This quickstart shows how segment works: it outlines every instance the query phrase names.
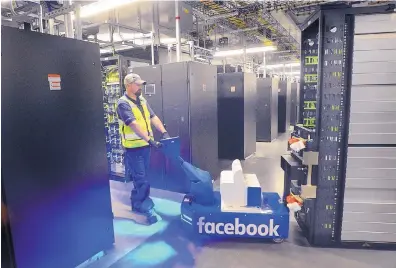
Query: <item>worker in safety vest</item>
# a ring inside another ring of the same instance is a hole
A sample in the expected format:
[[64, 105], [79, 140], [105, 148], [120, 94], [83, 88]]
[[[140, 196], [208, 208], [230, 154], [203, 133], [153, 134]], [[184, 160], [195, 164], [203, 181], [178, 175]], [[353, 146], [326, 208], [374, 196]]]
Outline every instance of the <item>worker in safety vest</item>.
[[142, 80], [140, 76], [132, 73], [125, 76], [124, 80], [124, 84], [126, 91], [124, 95], [118, 100], [117, 107], [117, 112], [119, 120], [119, 130], [123, 147], [125, 148], [125, 155], [124, 159], [125, 165], [125, 178], [127, 182], [132, 181], [135, 186], [131, 193], [131, 201], [132, 211], [143, 213], [147, 213], [154, 207], [154, 203], [149, 196], [150, 192], [150, 185], [146, 175], [149, 167], [150, 157], [150, 147], [159, 148], [163, 144], [154, 140], [151, 124], [162, 134], [162, 139], [170, 137], [160, 119], [155, 114], [143, 96], [141, 96], [142, 86], [146, 84], [146, 81]]

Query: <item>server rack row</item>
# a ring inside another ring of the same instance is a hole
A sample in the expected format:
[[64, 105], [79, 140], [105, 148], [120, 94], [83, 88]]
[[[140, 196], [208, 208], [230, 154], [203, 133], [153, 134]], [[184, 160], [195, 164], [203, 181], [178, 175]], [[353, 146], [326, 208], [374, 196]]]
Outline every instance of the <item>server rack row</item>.
[[278, 101], [278, 132], [281, 133], [286, 133], [288, 130], [290, 126], [291, 108], [291, 85], [292, 85], [291, 81], [286, 80], [282, 80], [279, 82]]
[[124, 151], [121, 144], [121, 138], [119, 134], [119, 128], [117, 112], [117, 100], [123, 95], [125, 90], [123, 84], [123, 80], [125, 76], [129, 71], [131, 64], [135, 59], [119, 55], [101, 58], [102, 76], [102, 85], [104, 113], [107, 157], [109, 167], [110, 179], [115, 180], [123, 180], [125, 174], [124, 157]]
[[[312, 183], [316, 188], [315, 197], [303, 199], [303, 209], [294, 215], [311, 244], [321, 246], [396, 246], [396, 228], [394, 215], [396, 202], [396, 189], [391, 166], [395, 166], [394, 157], [396, 150], [394, 125], [389, 121], [395, 114], [396, 84], [394, 71], [390, 71], [389, 67], [395, 54], [395, 37], [388, 32], [395, 32], [392, 13], [395, 8], [394, 3], [382, 6], [353, 8], [343, 5], [324, 7], [309, 18], [302, 26], [302, 58], [303, 58], [300, 106], [303, 112], [292, 136], [300, 137], [308, 142], [305, 150], [282, 156], [281, 165], [285, 172], [285, 187], [298, 196], [301, 192], [301, 186], [307, 183], [307, 166], [304, 162], [305, 155], [314, 152], [317, 157], [312, 173]], [[357, 36], [365, 34], [377, 34], [371, 40], [366, 36]], [[379, 38], [378, 32], [389, 34]], [[318, 36], [317, 49], [313, 39]], [[317, 59], [315, 55], [312, 50], [317, 50]], [[314, 68], [310, 66], [317, 66], [316, 75]]]
[[261, 142], [270, 142], [274, 140], [278, 137], [278, 98], [279, 82], [279, 78], [257, 78], [257, 97], [256, 120], [256, 141]]

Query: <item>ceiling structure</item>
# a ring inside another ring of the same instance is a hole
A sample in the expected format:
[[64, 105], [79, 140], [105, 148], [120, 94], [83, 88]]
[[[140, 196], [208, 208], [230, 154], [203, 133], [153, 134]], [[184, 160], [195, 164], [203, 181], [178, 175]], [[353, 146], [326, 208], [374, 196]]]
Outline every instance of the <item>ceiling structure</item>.
[[[179, 1], [185, 13], [181, 14], [182, 39], [185, 45], [189, 41], [194, 41], [196, 47], [200, 47], [207, 58], [217, 50], [223, 50], [240, 49], [245, 47], [276, 46], [277, 52], [266, 53], [265, 58], [266, 64], [274, 64], [299, 61], [300, 54], [300, 32], [298, 26], [321, 5], [342, 2], [331, 0], [326, 1], [308, 0], [301, 1], [273, 0], [217, 1], [209, 0]], [[147, 34], [155, 28], [155, 45], [161, 45], [175, 44], [175, 1], [122, 0], [125, 4], [114, 9], [90, 16], [82, 18], [82, 29], [84, 38], [99, 43], [103, 49], [114, 48], [120, 48], [125, 49], [150, 46], [153, 41]], [[66, 30], [64, 26], [65, 15], [74, 10], [75, 6], [68, 7], [61, 1], [28, 1], [2, 0], [2, 24], [15, 25], [25, 22], [31, 22], [33, 31], [39, 28], [37, 21], [41, 14], [44, 20], [54, 17], [58, 35], [62, 35]], [[264, 58], [264, 53], [254, 53], [247, 56], [236, 56], [229, 61], [249, 63], [253, 67], [262, 65]], [[73, 1], [74, 5], [85, 5], [98, 1]], [[359, 3], [364, 1], [350, 1], [348, 3]]]

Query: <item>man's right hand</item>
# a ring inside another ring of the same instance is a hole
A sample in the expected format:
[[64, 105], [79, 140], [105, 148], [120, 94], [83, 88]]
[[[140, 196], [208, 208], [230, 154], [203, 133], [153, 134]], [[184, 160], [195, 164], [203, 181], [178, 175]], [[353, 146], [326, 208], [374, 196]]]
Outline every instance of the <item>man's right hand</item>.
[[159, 142], [152, 139], [150, 139], [148, 143], [149, 143], [150, 146], [155, 148], [157, 149], [163, 146], [162, 145], [160, 142]]

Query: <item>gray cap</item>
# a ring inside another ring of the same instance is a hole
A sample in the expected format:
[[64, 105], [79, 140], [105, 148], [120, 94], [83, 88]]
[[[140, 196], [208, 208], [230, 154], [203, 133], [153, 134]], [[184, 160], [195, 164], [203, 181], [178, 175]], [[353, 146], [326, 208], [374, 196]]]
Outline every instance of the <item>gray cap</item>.
[[126, 75], [124, 79], [124, 84], [125, 86], [129, 84], [134, 83], [141, 85], [147, 84], [146, 83], [146, 81], [142, 80], [140, 76], [137, 74], [131, 73], [127, 75]]

